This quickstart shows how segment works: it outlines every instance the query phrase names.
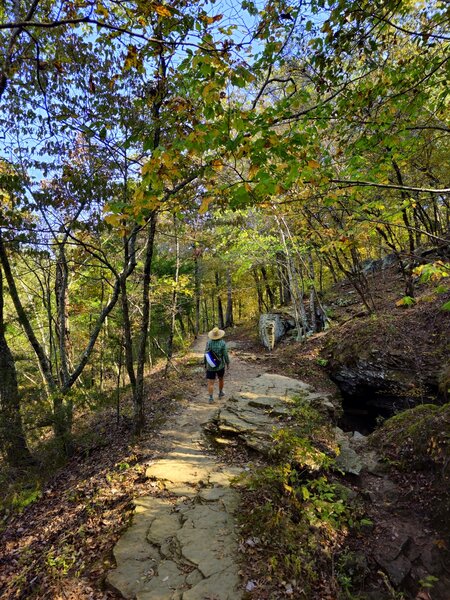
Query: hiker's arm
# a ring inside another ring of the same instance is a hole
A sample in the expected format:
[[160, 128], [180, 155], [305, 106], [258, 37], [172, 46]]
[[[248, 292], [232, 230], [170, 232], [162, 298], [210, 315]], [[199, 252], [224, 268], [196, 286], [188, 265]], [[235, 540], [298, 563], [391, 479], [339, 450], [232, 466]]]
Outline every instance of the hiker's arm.
[[226, 364], [229, 369], [230, 363], [230, 361], [226, 344], [224, 346], [223, 353], [223, 357]]

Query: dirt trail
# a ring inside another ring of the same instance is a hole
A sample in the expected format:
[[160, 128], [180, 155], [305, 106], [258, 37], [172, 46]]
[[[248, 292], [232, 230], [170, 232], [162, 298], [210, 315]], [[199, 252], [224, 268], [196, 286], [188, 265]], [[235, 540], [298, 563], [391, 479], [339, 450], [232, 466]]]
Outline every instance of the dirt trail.
[[237, 395], [243, 384], [262, 374], [262, 369], [244, 362], [233, 355], [233, 343], [229, 344], [231, 365], [226, 374], [224, 399], [218, 400], [217, 383], [215, 389], [215, 404], [209, 404], [202, 363], [207, 337], [202, 335], [192, 348], [192, 358], [198, 358], [198, 371], [199, 381], [196, 395], [182, 414], [170, 419], [161, 433], [167, 444], [168, 452], [164, 458], [156, 461], [147, 468], [147, 476], [157, 482], [160, 489], [158, 496], [141, 497], [135, 501], [136, 509], [132, 525], [120, 539], [114, 550], [117, 568], [109, 572], [108, 582], [126, 598], [141, 600], [199, 600], [206, 598], [217, 600], [237, 600], [241, 597], [238, 567], [236, 560], [237, 548], [234, 513], [239, 503], [239, 496], [229, 485], [229, 480], [241, 470], [221, 464], [205, 450], [201, 424], [207, 423], [229, 397]]

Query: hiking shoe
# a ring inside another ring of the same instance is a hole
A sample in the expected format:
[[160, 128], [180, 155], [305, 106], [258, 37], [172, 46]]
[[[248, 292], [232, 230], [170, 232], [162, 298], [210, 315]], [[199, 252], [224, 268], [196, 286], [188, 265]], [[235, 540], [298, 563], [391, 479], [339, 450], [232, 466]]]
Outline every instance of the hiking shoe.
[[209, 399], [208, 401], [210, 404], [215, 402], [214, 401], [212, 394], [210, 397], [209, 395]]
[[223, 398], [225, 395], [223, 391], [220, 391], [219, 394], [219, 398]]

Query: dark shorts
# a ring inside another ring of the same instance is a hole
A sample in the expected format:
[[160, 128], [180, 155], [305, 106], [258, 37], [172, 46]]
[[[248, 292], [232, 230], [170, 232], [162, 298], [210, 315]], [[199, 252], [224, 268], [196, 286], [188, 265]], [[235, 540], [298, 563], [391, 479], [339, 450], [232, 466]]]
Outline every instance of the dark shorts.
[[214, 371], [206, 370], [206, 378], [210, 380], [214, 380], [216, 377], [216, 376], [220, 379], [224, 378], [225, 368], [223, 368], [218, 371]]

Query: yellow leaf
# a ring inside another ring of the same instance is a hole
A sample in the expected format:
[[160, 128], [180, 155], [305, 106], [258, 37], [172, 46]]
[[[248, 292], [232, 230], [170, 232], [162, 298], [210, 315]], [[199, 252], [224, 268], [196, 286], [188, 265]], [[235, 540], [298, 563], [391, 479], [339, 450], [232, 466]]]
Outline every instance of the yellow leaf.
[[115, 214], [112, 214], [105, 216], [104, 220], [110, 225], [114, 227], [118, 226], [121, 224], [123, 217], [122, 215]]
[[210, 94], [210, 92], [214, 90], [216, 86], [216, 84], [212, 81], [211, 81], [203, 88], [202, 93], [202, 97], [205, 98]]
[[134, 194], [134, 198], [133, 198], [135, 203], [141, 203], [143, 200], [144, 196], [144, 192], [142, 188], [138, 188], [135, 192]]
[[222, 13], [213, 17], [205, 16], [201, 17], [202, 21], [209, 25], [221, 20], [223, 17]]
[[313, 160], [308, 161], [308, 167], [312, 169], [316, 169], [320, 167], [320, 163], [317, 161], [313, 159]]
[[96, 9], [96, 13], [106, 18], [109, 16], [109, 13], [105, 6], [99, 2], [97, 5]]
[[253, 179], [253, 178], [259, 170], [259, 166], [258, 165], [252, 164], [250, 167], [248, 174], [249, 179]]
[[154, 168], [154, 161], [153, 161], [150, 159], [143, 165], [141, 170], [142, 174], [142, 176], [144, 176]]
[[128, 47], [128, 51], [124, 64], [124, 70], [128, 70], [132, 68], [137, 66], [139, 61], [138, 56], [138, 52], [137, 47], [133, 45], [129, 45]]
[[213, 197], [209, 196], [204, 196], [201, 205], [199, 209], [199, 213], [202, 214], [203, 214], [207, 211], [210, 204], [213, 200]]
[[211, 166], [215, 169], [219, 171], [222, 171], [224, 167], [223, 162], [219, 159], [215, 159], [211, 161]]
[[156, 13], [162, 17], [168, 17], [172, 16], [172, 14], [170, 10], [166, 7], [161, 5], [156, 5], [155, 8]]

